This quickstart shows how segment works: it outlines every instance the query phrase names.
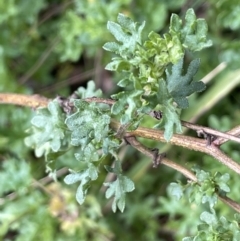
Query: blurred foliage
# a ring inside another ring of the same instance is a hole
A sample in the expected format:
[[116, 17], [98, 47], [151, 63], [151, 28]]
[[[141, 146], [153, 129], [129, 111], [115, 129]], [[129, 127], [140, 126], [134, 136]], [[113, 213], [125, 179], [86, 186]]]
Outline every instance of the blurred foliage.
[[[40, 0], [36, 1], [26, 0], [0, 1], [0, 92], [39, 93], [53, 98], [58, 94], [67, 96], [81, 85], [86, 86], [87, 80], [94, 79], [97, 87], [102, 87], [105, 97], [115, 92], [115, 83], [123, 77], [106, 71], [103, 67], [112, 59], [112, 54], [102, 50], [103, 44], [114, 39], [107, 29], [107, 22], [116, 20], [118, 13], [123, 13], [140, 23], [146, 20], [146, 33], [153, 30], [161, 34], [169, 28], [170, 16], [174, 12], [184, 17], [188, 8], [193, 8], [197, 16], [206, 19], [209, 27], [209, 37], [213, 42], [212, 47], [195, 55], [188, 53], [188, 63], [194, 58], [200, 58], [201, 62], [197, 76], [199, 80], [223, 61], [227, 62], [227, 68], [209, 81], [205, 93], [189, 98], [190, 108], [183, 111], [182, 115], [185, 120], [198, 119], [198, 123], [224, 131], [230, 129], [239, 124], [240, 115], [239, 102], [240, 20], [240, 4], [238, 0], [226, 1], [183, 0], [179, 1], [169, 0], [115, 0], [111, 1], [103, 0]], [[135, 182], [135, 192], [128, 195], [125, 213], [111, 213], [111, 202], [103, 197], [106, 187], [100, 185], [104, 182], [114, 181], [110, 172], [105, 180], [105, 175], [99, 174], [99, 178], [89, 192], [84, 204], [80, 206], [75, 199], [76, 185], [66, 186], [61, 175], [57, 183], [43, 183], [35, 180], [46, 177], [45, 164], [42, 158], [37, 159], [34, 153], [24, 145], [23, 140], [27, 135], [26, 131], [29, 127], [33, 111], [26, 108], [1, 105], [0, 114], [0, 239], [5, 241], [66, 240], [140, 240], [179, 241], [186, 237], [197, 236], [196, 240], [205, 240], [205, 235], [212, 221], [214, 233], [220, 226], [224, 232], [229, 234], [228, 238], [238, 237], [237, 228], [238, 218], [230, 208], [222, 203], [217, 202], [214, 214], [209, 211], [204, 213], [207, 203], [193, 204], [184, 196], [178, 200], [172, 195], [170, 183], [179, 180], [183, 186], [186, 181], [179, 173], [162, 166], [155, 170], [151, 168], [151, 161], [129, 148], [120, 150], [124, 172]], [[238, 176], [210, 157], [178, 148], [161, 145], [162, 150], [168, 148], [168, 157], [190, 168], [196, 163], [211, 176], [218, 172], [224, 174], [229, 172], [230, 178], [228, 185], [230, 189], [229, 196], [235, 200], [239, 198]], [[59, 169], [66, 166], [75, 168], [76, 160], [70, 153], [58, 157], [54, 168]], [[231, 142], [222, 145], [223, 150], [236, 161], [240, 161], [239, 146]], [[144, 141], [151, 148], [161, 146], [154, 142]], [[215, 240], [225, 240], [214, 236]], [[148, 124], [143, 120], [143, 126]]]

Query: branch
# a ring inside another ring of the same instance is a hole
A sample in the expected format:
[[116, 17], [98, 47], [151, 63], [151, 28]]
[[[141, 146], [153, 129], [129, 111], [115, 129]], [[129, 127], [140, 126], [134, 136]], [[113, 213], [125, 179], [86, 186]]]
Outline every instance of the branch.
[[[161, 156], [161, 164], [165, 165], [181, 173], [187, 178], [194, 182], [196, 182], [200, 185], [202, 184], [198, 182], [197, 178], [194, 174], [194, 173], [190, 171], [186, 168], [170, 160], [165, 157]], [[136, 149], [145, 155], [149, 157], [155, 161], [156, 157], [155, 155], [155, 151], [152, 150], [148, 148], [143, 145], [133, 136], [128, 136], [130, 137], [126, 137], [127, 142], [134, 148]], [[225, 196], [221, 196], [218, 194], [219, 199], [226, 204], [232, 208], [239, 213], [240, 213], [240, 204], [229, 198]]]
[[26, 107], [36, 108], [43, 107], [47, 107], [48, 103], [51, 100], [37, 94], [35, 95], [30, 96], [22, 94], [4, 93], [0, 93], [0, 104], [9, 104], [21, 106]]
[[[202, 152], [207, 154], [213, 157], [223, 164], [225, 165], [240, 175], [240, 165], [235, 162], [224, 153], [213, 143], [211, 145], [207, 145], [206, 140], [178, 134], [174, 134], [169, 143], [175, 145], [183, 147], [188, 149]], [[14, 94], [6, 93], [8, 94], [0, 93], [0, 103], [5, 103], [18, 105], [31, 107], [35, 108], [40, 107], [46, 107], [50, 100], [38, 95], [29, 96], [18, 94]], [[167, 142], [164, 138], [164, 131], [152, 129], [148, 128], [140, 127], [136, 130], [127, 133], [128, 136], [137, 136], [162, 142]], [[88, 102], [92, 102], [103, 103], [111, 105], [115, 103], [115, 101], [110, 99], [94, 98], [89, 98], [83, 99]], [[111, 124], [110, 124], [114, 131], [118, 132], [121, 127], [120, 123], [112, 119]], [[219, 136], [221, 132], [216, 131], [209, 128], [200, 126], [200, 129], [204, 128], [208, 132], [212, 132]], [[224, 140], [226, 137], [224, 134]], [[236, 130], [239, 131], [239, 128]]]
[[[240, 165], [234, 161], [224, 153], [216, 146], [212, 144], [213, 145], [207, 145], [206, 140], [179, 134], [174, 134], [169, 142], [171, 144], [183, 147], [188, 149], [205, 153], [213, 157], [220, 162], [228, 167], [235, 172], [239, 174], [240, 174]], [[162, 142], [167, 142], [164, 138], [164, 132], [160, 130], [157, 130], [143, 127], [139, 127], [139, 128], [133, 131], [125, 133], [125, 136], [136, 136], [140, 137], [154, 140]], [[117, 133], [117, 130], [121, 127], [120, 123], [114, 120], [112, 120], [110, 125]]]
[[[160, 160], [160, 164], [163, 164], [176, 170], [181, 173], [188, 178], [194, 181], [197, 181], [197, 179], [195, 175], [190, 171], [180, 165], [176, 163], [171, 161], [162, 155], [159, 155]], [[155, 162], [156, 156], [156, 152], [148, 148], [143, 145], [133, 136], [129, 136], [127, 137], [126, 138], [127, 142], [133, 147], [145, 155], [153, 159], [153, 162]]]
[[[229, 139], [234, 140], [233, 135], [240, 135], [240, 125], [226, 133], [219, 132], [208, 128], [188, 123], [188, 127], [190, 128], [190, 126], [198, 130], [205, 130], [209, 134], [215, 135], [219, 137], [210, 144], [212, 145], [206, 145], [206, 140], [187, 136], [184, 135], [174, 134], [169, 143], [186, 148], [192, 150], [199, 151], [210, 155], [240, 175], [240, 165], [227, 156], [217, 147], [225, 142]], [[140, 143], [136, 140], [135, 136], [137, 136], [162, 142], [167, 142], [164, 138], [164, 132], [160, 130], [156, 130], [142, 127], [139, 127], [137, 130], [125, 133], [124, 136], [129, 143], [136, 149], [153, 159], [156, 158], [156, 153], [153, 151], [145, 147]], [[47, 107], [50, 100], [44, 97], [39, 95], [35, 95], [29, 96], [22, 94], [0, 93], [0, 104], [11, 104], [15, 105], [31, 107], [32, 108]], [[192, 172], [178, 164], [171, 161], [165, 157], [161, 156], [161, 161], [157, 155], [157, 161], [178, 171], [191, 180], [196, 181], [196, 176]], [[222, 201], [231, 207], [238, 212], [240, 212], [240, 205], [231, 199], [227, 197], [223, 197], [219, 196]], [[106, 103], [104, 104], [112, 105], [116, 102], [111, 99], [105, 99], [92, 97], [92, 98], [83, 99], [87, 102]], [[117, 132], [121, 126], [121, 124], [115, 120], [112, 120], [110, 126]], [[184, 125], [187, 122], [183, 122]], [[226, 134], [228, 135], [221, 135]]]
[[[228, 134], [236, 136], [240, 136], [240, 126], [237, 126], [235, 127], [229, 131], [225, 133]], [[222, 137], [220, 137], [213, 141], [214, 144], [219, 146], [223, 144], [229, 140]]]
[[[235, 141], [239, 143], [240, 143], [240, 138], [237, 137], [228, 132], [226, 133], [221, 132], [210, 128], [195, 124], [190, 123], [185, 121], [181, 121], [182, 126], [184, 126], [193, 130], [197, 131], [201, 131], [207, 134], [208, 134], [219, 137], [230, 140]], [[216, 146], [216, 142], [214, 142], [215, 144]]]

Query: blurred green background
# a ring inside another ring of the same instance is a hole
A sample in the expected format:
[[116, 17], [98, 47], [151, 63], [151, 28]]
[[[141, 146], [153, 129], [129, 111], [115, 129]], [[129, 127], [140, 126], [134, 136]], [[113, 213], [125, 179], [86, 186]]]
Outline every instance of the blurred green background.
[[[193, 8], [198, 18], [205, 18], [209, 26], [209, 37], [213, 42], [213, 46], [193, 56], [189, 52], [187, 58], [190, 60], [197, 57], [201, 58], [201, 66], [196, 78], [201, 79], [207, 84], [207, 90], [199, 95], [195, 95], [190, 98], [190, 108], [182, 112], [182, 119], [194, 122], [224, 131], [228, 130], [239, 124], [240, 116], [239, 84], [240, 80], [240, 4], [238, 0], [177, 0], [113, 0], [109, 1], [105, 0], [9, 0], [0, 2], [0, 92], [8, 92], [43, 95], [49, 98], [54, 98], [58, 95], [68, 96], [80, 86], [86, 86], [87, 81], [94, 80], [97, 87], [102, 89], [106, 97], [119, 90], [116, 84], [119, 77], [103, 68], [111, 59], [112, 55], [102, 49], [103, 44], [114, 39], [106, 29], [107, 21], [116, 21], [117, 13], [124, 13], [139, 22], [146, 21], [145, 38], [152, 29], [161, 34], [167, 31], [171, 14], [175, 13], [183, 18], [188, 8]], [[127, 196], [127, 205], [124, 213], [112, 214], [110, 202], [104, 198], [105, 188], [101, 185], [106, 179], [111, 180], [111, 175], [107, 177], [103, 167], [100, 177], [90, 191], [85, 203], [81, 206], [75, 200], [76, 185], [67, 186], [61, 181], [68, 170], [64, 167], [73, 168], [79, 165], [71, 152], [59, 158], [55, 165], [59, 175], [58, 182], [53, 182], [46, 176], [44, 159], [36, 158], [33, 151], [24, 145], [24, 138], [34, 111], [23, 107], [0, 105], [0, 239], [6, 241], [50, 240], [59, 241], [89, 240], [104, 241], [112, 240], [167, 241], [177, 241], [196, 232], [200, 214], [205, 207], [189, 204], [188, 200], [183, 198], [179, 201], [169, 194], [168, 184], [178, 180], [186, 181], [185, 177], [175, 171], [163, 166], [153, 170], [150, 160], [129, 147], [122, 148], [119, 154], [122, 158], [124, 171], [135, 183], [136, 190]], [[236, 200], [239, 198], [238, 176], [208, 156], [173, 146], [168, 146], [167, 157], [190, 168], [196, 163], [202, 169], [213, 173], [217, 171], [224, 173], [228, 172], [231, 176], [230, 184], [231, 190], [230, 197]], [[236, 161], [240, 161], [239, 145], [233, 143], [223, 144], [223, 150]], [[230, 208], [220, 202], [217, 207], [217, 213], [231, 219], [234, 213]], [[167, 148], [162, 144], [143, 140], [148, 147]], [[190, 131], [188, 135], [196, 135]]]

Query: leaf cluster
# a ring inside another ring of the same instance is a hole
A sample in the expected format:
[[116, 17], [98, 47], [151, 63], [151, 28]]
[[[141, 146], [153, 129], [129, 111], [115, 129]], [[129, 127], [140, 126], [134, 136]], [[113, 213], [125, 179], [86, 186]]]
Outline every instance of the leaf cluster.
[[[169, 29], [169, 33], [164, 34], [163, 37], [154, 32], [149, 33], [147, 41], [142, 40], [143, 31], [145, 23], [139, 24], [135, 23], [128, 17], [120, 13], [117, 19], [118, 23], [112, 22], [108, 22], [108, 28], [118, 42], [109, 42], [104, 45], [103, 48], [116, 54], [117, 56], [112, 58], [112, 62], [107, 65], [105, 69], [124, 73], [125, 77], [119, 81], [118, 85], [128, 89], [113, 96], [113, 98], [118, 99], [117, 103], [112, 106], [112, 114], [120, 113], [124, 115], [120, 120], [124, 124], [134, 118], [141, 113], [146, 113], [150, 110], [157, 108], [162, 108], [165, 116], [164, 121], [165, 137], [168, 141], [171, 137], [174, 129], [174, 125], [176, 125], [177, 132], [181, 132], [179, 114], [179, 109], [188, 108], [187, 97], [193, 93], [202, 91], [206, 88], [203, 83], [193, 81], [193, 78], [197, 71], [199, 66], [199, 60], [194, 60], [190, 65], [186, 75], [182, 76], [183, 64], [183, 58], [187, 49], [191, 51], [198, 51], [211, 45], [211, 41], [208, 41], [206, 37], [207, 31], [207, 25], [204, 19], [197, 19], [193, 10], [189, 9], [186, 14], [184, 26], [176, 14], [172, 15]], [[168, 64], [172, 66], [172, 75], [167, 69]], [[128, 108], [123, 104], [128, 103]], [[164, 74], [166, 71], [166, 79]]]
[[223, 216], [219, 218], [216, 212], [214, 207], [216, 206], [218, 200], [218, 196], [226, 196], [230, 191], [228, 184], [230, 177], [228, 173], [222, 175], [217, 171], [213, 176], [211, 173], [195, 168], [194, 170], [196, 174], [198, 182], [194, 182], [184, 185], [179, 184], [181, 183], [171, 183], [169, 187], [170, 193], [178, 199], [178, 200], [183, 197], [184, 193], [188, 195], [189, 202], [199, 204], [197, 205], [208, 204], [210, 211], [203, 211], [200, 216], [202, 223], [197, 226], [198, 231], [195, 237], [187, 237], [183, 238], [183, 241], [210, 240], [238, 240], [240, 236], [240, 228], [238, 223], [239, 215], [235, 214], [235, 220], [229, 221]]
[[44, 108], [38, 109], [35, 116], [31, 119], [32, 127], [27, 131], [33, 134], [25, 138], [25, 144], [30, 147], [34, 148], [36, 156], [39, 157], [45, 154], [46, 155], [52, 152], [56, 152], [60, 151], [61, 147], [67, 144], [67, 137], [66, 128], [64, 124], [65, 115], [62, 111], [57, 101], [55, 100], [48, 104], [48, 108]]
[[[76, 161], [81, 162], [80, 171], [76, 166], [76, 171], [71, 170], [71, 173], [66, 176], [64, 180], [66, 184], [73, 184], [80, 181], [76, 194], [76, 199], [81, 205], [85, 200], [90, 184], [97, 179], [99, 175], [99, 168], [102, 162], [110, 156], [114, 159], [118, 160], [117, 150], [119, 147], [119, 141], [109, 126], [111, 121], [109, 107], [103, 104], [91, 103], [86, 102], [81, 98], [94, 97], [100, 97], [102, 93], [98, 90], [95, 90], [94, 82], [90, 81], [87, 86], [87, 90], [81, 87], [74, 93], [78, 98], [71, 98], [66, 101], [71, 108], [72, 112], [66, 114], [61, 106], [58, 98], [48, 103], [48, 107], [39, 109], [31, 122], [33, 127], [27, 131], [32, 134], [25, 138], [26, 145], [34, 148], [38, 157], [44, 155], [47, 162], [47, 171], [54, 173], [53, 163], [55, 162], [57, 157], [65, 153], [70, 149], [74, 149], [74, 154]], [[121, 164], [117, 160], [115, 169], [107, 168], [108, 172], [114, 172], [117, 178], [113, 183], [105, 183], [109, 188], [106, 193], [106, 198], [114, 197], [113, 206], [113, 211], [116, 212], [116, 206], [123, 212], [125, 205], [125, 193], [133, 191], [134, 185], [132, 181], [121, 173]]]

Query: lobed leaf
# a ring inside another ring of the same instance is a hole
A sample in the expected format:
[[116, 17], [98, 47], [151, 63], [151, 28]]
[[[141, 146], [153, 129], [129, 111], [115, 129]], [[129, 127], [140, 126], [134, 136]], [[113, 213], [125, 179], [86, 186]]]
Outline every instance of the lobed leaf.
[[170, 183], [169, 187], [168, 187], [171, 194], [177, 198], [179, 200], [183, 195], [183, 190], [181, 185], [177, 183]]
[[203, 82], [199, 81], [197, 82], [193, 81], [193, 77], [197, 72], [199, 67], [200, 61], [197, 59], [192, 61], [189, 66], [186, 74], [182, 76], [183, 63], [183, 59], [181, 59], [178, 63], [172, 66], [172, 73], [170, 74], [168, 70], [166, 71], [167, 79], [166, 79], [168, 91], [174, 100], [178, 105], [178, 107], [183, 109], [188, 107], [189, 106], [187, 98], [190, 95], [196, 92], [200, 92], [204, 90], [205, 89], [205, 85]]
[[111, 42], [110, 43], [106, 43], [103, 47], [105, 50], [114, 52], [125, 58], [129, 58], [135, 50], [137, 45], [137, 44], [141, 44], [142, 40], [142, 31], [145, 25], [144, 21], [141, 25], [135, 23], [128, 17], [122, 14], [119, 14], [117, 20], [119, 24], [109, 21], [107, 25], [108, 30], [110, 31], [115, 38], [120, 44], [115, 43]]
[[111, 182], [104, 183], [104, 185], [108, 187], [108, 188], [105, 195], [107, 199], [114, 197], [112, 205], [112, 208], [113, 212], [116, 212], [117, 208], [122, 212], [124, 211], [125, 205], [125, 196], [127, 192], [131, 192], [135, 189], [134, 184], [130, 179], [125, 176], [124, 177], [121, 173], [122, 170], [120, 161], [115, 161], [115, 165], [114, 168], [106, 166], [107, 171], [115, 173], [117, 175], [117, 179], [115, 181]]
[[81, 87], [79, 87], [75, 93], [79, 96], [77, 97], [84, 99], [82, 98], [95, 97], [101, 97], [102, 95], [102, 91], [99, 89], [96, 90], [96, 87], [94, 81], [90, 80], [92, 81], [88, 81], [87, 86], [87, 88]]
[[117, 94], [110, 96], [114, 99], [117, 99], [117, 102], [113, 105], [111, 110], [112, 114], [116, 115], [122, 113], [121, 119], [121, 123], [124, 124], [128, 123], [129, 121], [133, 119], [134, 115], [139, 107], [142, 105], [141, 98], [143, 91], [138, 91], [134, 90], [136, 91], [124, 91]]
[[171, 35], [177, 35], [182, 43], [184, 48], [188, 49], [191, 51], [199, 51], [212, 45], [212, 41], [208, 40], [207, 39], [207, 35], [208, 27], [206, 21], [203, 19], [197, 19], [193, 9], [188, 9], [185, 16], [185, 24], [183, 28], [182, 26], [182, 22], [176, 14], [173, 14], [171, 18], [169, 31]]
[[130, 179], [120, 174], [114, 182], [110, 183], [104, 183], [104, 185], [108, 187], [107, 191], [106, 192], [106, 198], [114, 197], [112, 205], [112, 208], [113, 212], [116, 212], [117, 208], [122, 212], [124, 211], [125, 205], [125, 193], [133, 191], [135, 189], [134, 184]]
[[161, 122], [153, 128], [164, 127], [165, 131], [164, 132], [164, 138], [168, 141], [170, 140], [173, 134], [175, 127], [177, 133], [181, 133], [182, 131], [181, 122], [179, 116], [178, 110], [177, 109], [174, 105], [173, 100], [172, 100], [168, 91], [167, 86], [164, 80], [163, 79], [159, 80], [159, 87], [158, 91], [156, 95], [150, 96], [144, 96], [145, 99], [150, 102], [159, 104], [161, 108], [161, 110], [164, 114]]
[[88, 189], [90, 186], [91, 181], [96, 180], [98, 176], [98, 174], [97, 170], [94, 166], [90, 164], [87, 169], [83, 170], [80, 172], [74, 172], [69, 174], [64, 178], [64, 182], [69, 185], [73, 184], [77, 182], [80, 182], [80, 184], [77, 189], [76, 196], [76, 200], [77, 200], [79, 204], [83, 204], [84, 201], [86, 197]]
[[67, 135], [65, 131], [64, 121], [65, 115], [61, 109], [57, 101], [55, 100], [49, 103], [47, 108], [38, 109], [36, 114], [31, 121], [33, 127], [28, 131], [32, 134], [24, 139], [26, 146], [34, 147], [36, 155], [39, 157], [50, 152], [58, 152], [67, 140]]
[[77, 160], [85, 163], [87, 167], [83, 171], [75, 173], [69, 174], [65, 179], [65, 183], [70, 184], [80, 181], [80, 184], [78, 188], [76, 193], [76, 197], [77, 201], [81, 204], [83, 203], [87, 194], [88, 189], [92, 181], [96, 180], [98, 177], [98, 168], [100, 161], [104, 159], [106, 155], [110, 153], [114, 156], [115, 150], [119, 144], [115, 137], [112, 134], [109, 128], [110, 121], [110, 117], [108, 113], [103, 109], [103, 111], [97, 104], [93, 103], [88, 103], [82, 100], [74, 99], [73, 102], [76, 108], [75, 112], [67, 117], [65, 122], [67, 126], [71, 133], [71, 144], [79, 147], [77, 152], [74, 154]]

